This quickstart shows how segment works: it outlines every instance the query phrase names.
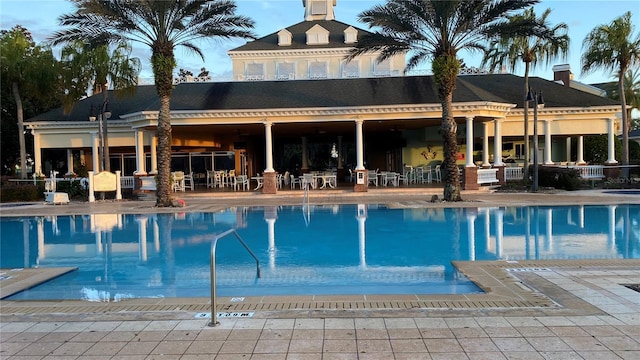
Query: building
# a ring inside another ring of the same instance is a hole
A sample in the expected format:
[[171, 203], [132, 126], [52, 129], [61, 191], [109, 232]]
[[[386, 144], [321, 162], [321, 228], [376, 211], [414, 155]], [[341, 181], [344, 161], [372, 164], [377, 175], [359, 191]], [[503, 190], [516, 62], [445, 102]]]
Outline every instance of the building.
[[[386, 64], [376, 64], [375, 56], [359, 58], [350, 63], [343, 61], [350, 44], [362, 30], [333, 20], [334, 0], [304, 1], [306, 20], [230, 51], [236, 81], [216, 83], [181, 83], [176, 85], [171, 101], [173, 155], [172, 168], [190, 173], [201, 182], [208, 170], [233, 168], [237, 174], [270, 174], [336, 168], [340, 178], [350, 169], [377, 169], [401, 172], [405, 166], [434, 165], [443, 161], [441, 137], [438, 131], [441, 121], [441, 108], [432, 76], [403, 76], [404, 65], [395, 59]], [[458, 164], [465, 169], [522, 163], [524, 157], [523, 92], [524, 78], [509, 74], [460, 75], [454, 95], [454, 116], [458, 124]], [[537, 127], [541, 138], [538, 157], [541, 163], [583, 163], [583, 136], [609, 134], [609, 163], [615, 163], [613, 141], [620, 128], [618, 116], [620, 104], [562, 81], [551, 81], [535, 77], [530, 79], [531, 88], [544, 94], [544, 108], [539, 109]], [[159, 105], [154, 86], [139, 86], [134, 95], [122, 99], [109, 90], [108, 146], [111, 170], [121, 170], [124, 175], [146, 175], [156, 173], [156, 130]], [[66, 173], [72, 175], [74, 158], [91, 169], [99, 169], [100, 131], [97, 122], [90, 119], [91, 108], [103, 104], [103, 94], [81, 100], [68, 115], [57, 109], [35, 117], [26, 122], [34, 137], [36, 173], [47, 174], [46, 162], [56, 156], [66, 158]], [[530, 109], [529, 134], [533, 134], [535, 123]], [[276, 192], [275, 185], [265, 186], [265, 192]]]

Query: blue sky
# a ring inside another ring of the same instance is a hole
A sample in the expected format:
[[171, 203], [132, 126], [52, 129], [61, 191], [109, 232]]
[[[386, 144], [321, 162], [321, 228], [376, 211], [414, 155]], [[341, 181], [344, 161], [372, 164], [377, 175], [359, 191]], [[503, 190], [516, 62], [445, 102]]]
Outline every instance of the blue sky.
[[[635, 35], [640, 31], [640, 0], [544, 0], [535, 7], [538, 15], [547, 8], [551, 8], [550, 22], [555, 25], [560, 22], [568, 23], [571, 42], [569, 57], [565, 60], [559, 60], [549, 65], [540, 64], [533, 71], [532, 75], [549, 79], [553, 79], [552, 65], [562, 63], [570, 64], [576, 80], [586, 83], [597, 83], [612, 80], [611, 74], [600, 71], [585, 75], [580, 72], [580, 58], [583, 40], [588, 32], [598, 25], [608, 23], [628, 11], [632, 11], [632, 22], [635, 26]], [[18, 23], [30, 30], [37, 42], [43, 41], [59, 28], [58, 17], [63, 14], [73, 12], [74, 8], [71, 2], [64, 0], [0, 0], [0, 29], [9, 29]], [[251, 17], [256, 23], [255, 32], [260, 38], [303, 20], [304, 10], [301, 0], [236, 0], [239, 14]], [[205, 55], [205, 61], [181, 50], [177, 50], [178, 68], [185, 68], [197, 74], [201, 67], [206, 67], [216, 79], [230, 80], [231, 64], [226, 52], [231, 49], [244, 44], [244, 40], [207, 40], [199, 44]], [[362, 28], [368, 28], [357, 21], [357, 14], [377, 4], [385, 3], [383, 0], [337, 0], [335, 11], [337, 20]], [[146, 48], [135, 44], [134, 56], [139, 57], [144, 65], [142, 77], [150, 77], [149, 57], [151, 52]], [[463, 54], [464, 62], [470, 66], [479, 66], [481, 57], [477, 54]], [[523, 75], [524, 67], [515, 70], [516, 75]], [[430, 64], [423, 64], [421, 68], [430, 69]], [[55, 56], [59, 56], [59, 49], [54, 49]]]

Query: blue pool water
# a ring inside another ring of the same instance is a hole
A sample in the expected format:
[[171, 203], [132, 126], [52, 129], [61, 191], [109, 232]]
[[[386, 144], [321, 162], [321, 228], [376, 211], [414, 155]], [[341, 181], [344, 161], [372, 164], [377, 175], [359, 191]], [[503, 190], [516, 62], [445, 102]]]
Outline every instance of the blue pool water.
[[[217, 249], [217, 294], [222, 296], [354, 294], [448, 294], [481, 292], [479, 288], [455, 271], [450, 262], [456, 260], [515, 260], [610, 258], [640, 258], [640, 205], [551, 207], [441, 208], [391, 208], [375, 205], [312, 205], [308, 207], [292, 206], [231, 208], [223, 212], [137, 215], [108, 214], [73, 216], [24, 217], [18, 218], [4, 217], [0, 219], [0, 269], [16, 268], [77, 266], [78, 270], [13, 296], [9, 299], [81, 299], [107, 301], [144, 297], [208, 297], [210, 292], [209, 259], [211, 241], [216, 235], [234, 227], [260, 260], [260, 278], [256, 277], [255, 261], [232, 235], [219, 241]], [[12, 272], [4, 270], [2, 276], [11, 276]]]

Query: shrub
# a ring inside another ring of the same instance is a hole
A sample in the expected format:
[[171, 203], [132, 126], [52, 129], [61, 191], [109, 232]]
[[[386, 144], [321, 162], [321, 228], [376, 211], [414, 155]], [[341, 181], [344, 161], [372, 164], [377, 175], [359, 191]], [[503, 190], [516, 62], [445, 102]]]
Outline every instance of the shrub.
[[3, 183], [0, 189], [0, 202], [20, 202], [24, 201], [28, 202], [35, 201], [44, 200], [44, 187], [40, 182], [38, 185], [13, 183]]
[[74, 180], [57, 182], [56, 187], [56, 191], [60, 192], [64, 192], [68, 194], [69, 199], [79, 199], [86, 200], [88, 197], [88, 189], [84, 188], [78, 178]]
[[580, 189], [582, 182], [579, 171], [576, 169], [541, 166], [538, 168], [539, 186], [552, 187], [571, 191]]

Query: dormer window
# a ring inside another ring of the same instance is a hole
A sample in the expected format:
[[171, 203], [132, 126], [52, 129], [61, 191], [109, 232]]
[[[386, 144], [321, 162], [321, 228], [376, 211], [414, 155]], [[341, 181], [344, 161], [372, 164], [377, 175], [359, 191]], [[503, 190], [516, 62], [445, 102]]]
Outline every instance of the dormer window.
[[319, 25], [315, 25], [306, 32], [307, 41], [307, 45], [321, 45], [329, 43], [329, 31], [325, 29]]
[[350, 26], [348, 28], [344, 30], [344, 43], [347, 44], [352, 44], [357, 42], [357, 30]]
[[291, 46], [292, 42], [292, 34], [288, 30], [284, 29], [278, 32], [278, 46]]

